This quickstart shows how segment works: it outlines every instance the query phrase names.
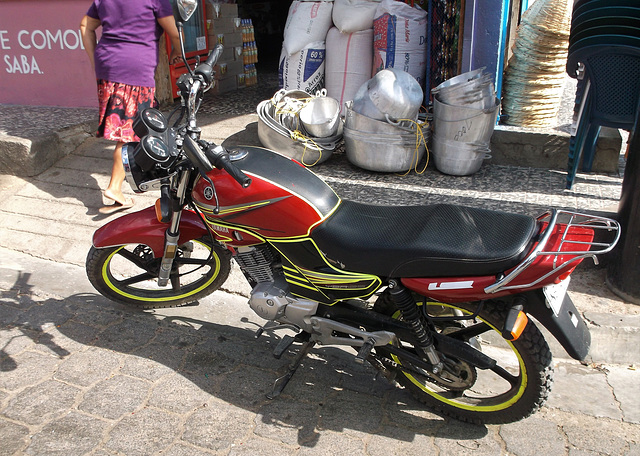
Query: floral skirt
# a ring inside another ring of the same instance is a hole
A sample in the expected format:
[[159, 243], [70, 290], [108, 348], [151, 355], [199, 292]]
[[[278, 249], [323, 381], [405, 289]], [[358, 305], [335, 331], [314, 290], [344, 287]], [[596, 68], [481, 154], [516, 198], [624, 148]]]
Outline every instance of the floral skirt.
[[111, 140], [124, 142], [139, 141], [133, 130], [132, 126], [138, 112], [148, 107], [157, 107], [154, 87], [138, 87], [120, 83], [116, 83], [98, 79], [99, 125], [96, 135]]

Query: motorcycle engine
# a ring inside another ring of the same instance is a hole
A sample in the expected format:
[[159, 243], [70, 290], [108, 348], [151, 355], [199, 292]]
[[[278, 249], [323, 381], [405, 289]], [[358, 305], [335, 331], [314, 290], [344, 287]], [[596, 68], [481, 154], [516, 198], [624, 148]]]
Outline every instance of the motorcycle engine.
[[276, 273], [276, 267], [278, 263], [272, 251], [266, 246], [260, 246], [256, 247], [239, 248], [238, 253], [235, 258], [241, 269], [247, 278], [254, 287], [249, 301], [250, 307], [261, 317], [268, 320], [274, 320], [284, 315], [285, 308], [289, 303], [284, 290], [275, 284], [276, 276], [281, 275]]
[[308, 318], [316, 313], [318, 303], [302, 299], [297, 299], [287, 293], [288, 286], [277, 256], [268, 246], [263, 246], [239, 248], [236, 256], [234, 257], [245, 275], [254, 288], [251, 293], [249, 304], [253, 311], [261, 317], [267, 320], [277, 321], [294, 325], [307, 330], [311, 329]]
[[262, 283], [253, 288], [249, 302], [250, 307], [261, 317], [267, 320], [276, 320], [284, 316], [286, 307], [291, 301], [286, 296], [284, 292], [272, 283]]

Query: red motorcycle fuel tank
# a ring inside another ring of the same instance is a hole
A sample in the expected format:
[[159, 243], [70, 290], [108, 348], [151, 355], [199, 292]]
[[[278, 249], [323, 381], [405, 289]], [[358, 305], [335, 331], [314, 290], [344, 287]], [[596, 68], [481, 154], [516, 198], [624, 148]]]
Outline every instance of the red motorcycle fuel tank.
[[204, 214], [219, 240], [234, 246], [246, 246], [260, 243], [267, 239], [288, 239], [307, 236], [311, 228], [329, 216], [341, 201], [329, 186], [309, 170], [294, 160], [267, 149], [256, 147], [231, 148], [229, 152], [234, 164], [253, 180], [249, 188], [243, 188], [225, 171], [215, 169], [207, 175], [214, 183], [219, 205], [219, 213], [214, 213], [216, 206], [214, 190], [205, 179], [199, 178], [194, 187], [192, 195], [193, 201]]

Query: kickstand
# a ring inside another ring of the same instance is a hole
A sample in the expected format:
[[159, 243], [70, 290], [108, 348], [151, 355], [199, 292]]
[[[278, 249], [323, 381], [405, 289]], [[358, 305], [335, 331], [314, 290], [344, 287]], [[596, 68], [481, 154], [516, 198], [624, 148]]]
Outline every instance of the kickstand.
[[301, 347], [299, 352], [289, 366], [286, 374], [276, 379], [272, 392], [266, 395], [267, 398], [271, 400], [280, 395], [296, 371], [303, 359], [316, 343], [312, 341], [306, 341]]

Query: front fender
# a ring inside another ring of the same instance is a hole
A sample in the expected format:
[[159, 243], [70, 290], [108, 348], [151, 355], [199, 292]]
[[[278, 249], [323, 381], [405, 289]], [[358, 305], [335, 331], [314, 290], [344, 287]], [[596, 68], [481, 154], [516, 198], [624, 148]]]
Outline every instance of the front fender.
[[[154, 206], [122, 216], [104, 225], [95, 232], [93, 238], [93, 247], [99, 248], [113, 247], [128, 244], [144, 244], [151, 248], [155, 257], [161, 257], [164, 253], [165, 233], [169, 225], [158, 221]], [[207, 229], [200, 218], [193, 211], [183, 210], [181, 215], [179, 244], [202, 237], [208, 233]]]

